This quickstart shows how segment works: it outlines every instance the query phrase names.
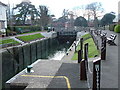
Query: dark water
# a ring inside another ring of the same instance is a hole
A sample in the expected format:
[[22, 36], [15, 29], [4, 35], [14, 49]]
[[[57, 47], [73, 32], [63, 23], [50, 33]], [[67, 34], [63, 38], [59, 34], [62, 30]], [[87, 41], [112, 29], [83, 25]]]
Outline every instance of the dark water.
[[62, 43], [57, 40], [51, 45], [53, 46], [49, 49], [48, 54], [45, 58], [52, 60], [61, 60], [66, 53], [70, 46], [71, 46], [72, 42], [73, 41], [67, 41], [63, 43]]

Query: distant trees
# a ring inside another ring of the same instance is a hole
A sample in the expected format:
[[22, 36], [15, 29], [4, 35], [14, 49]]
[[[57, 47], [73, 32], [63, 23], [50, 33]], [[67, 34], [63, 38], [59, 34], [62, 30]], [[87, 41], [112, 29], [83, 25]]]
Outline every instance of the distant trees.
[[88, 18], [88, 22], [91, 15], [92, 17], [93, 15], [94, 21], [94, 27], [98, 28], [97, 27], [98, 21], [97, 23], [98, 14], [102, 13], [103, 11], [102, 4], [99, 2], [94, 2], [89, 4], [86, 6], [86, 7]]
[[39, 25], [43, 27], [43, 28], [47, 26], [48, 25], [50, 20], [51, 20], [52, 15], [49, 15], [49, 11], [47, 7], [42, 5], [39, 5], [39, 9], [36, 9], [34, 5], [31, 4], [31, 2], [23, 1], [21, 3], [16, 5], [17, 6], [12, 9], [17, 11], [14, 12], [18, 12], [14, 15], [13, 14], [13, 18], [15, 22], [14, 23], [14, 24], [19, 25], [25, 25], [28, 20], [29, 24], [34, 25]]
[[87, 27], [88, 26], [87, 21], [84, 17], [80, 16], [81, 17], [77, 17], [74, 23], [74, 26], [78, 26]]
[[112, 24], [115, 17], [114, 13], [108, 13], [106, 14], [105, 14], [101, 20], [101, 25], [103, 26], [107, 25]]
[[15, 15], [14, 16], [16, 20], [16, 21], [20, 22], [19, 21], [21, 22], [21, 20], [23, 25], [24, 25], [28, 14], [29, 15], [31, 16], [31, 20], [34, 20], [35, 16], [35, 15], [39, 14], [37, 12], [37, 10], [34, 5], [33, 5], [29, 2], [22, 2], [19, 4], [17, 4], [15, 8], [12, 9], [17, 9], [19, 13]]
[[44, 27], [49, 23], [50, 15], [48, 13], [48, 8], [45, 6], [39, 6], [39, 9], [40, 21], [41, 26]]

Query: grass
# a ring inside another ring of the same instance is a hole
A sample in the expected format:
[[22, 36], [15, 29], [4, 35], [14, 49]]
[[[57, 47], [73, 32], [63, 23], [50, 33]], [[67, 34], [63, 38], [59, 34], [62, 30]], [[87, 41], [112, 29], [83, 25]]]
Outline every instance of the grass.
[[19, 39], [25, 42], [27, 42], [32, 41], [37, 39], [44, 38], [44, 36], [39, 33], [40, 34], [29, 35], [25, 36], [21, 36], [17, 37]]
[[20, 43], [12, 39], [7, 39], [5, 40], [0, 40], [0, 44], [9, 44], [9, 43], [13, 44], [17, 44]]
[[[96, 55], [99, 56], [100, 52], [98, 51], [96, 46], [92, 38], [90, 38], [86, 40], [83, 42], [83, 44], [88, 43], [89, 44], [88, 49], [88, 57], [91, 58], [95, 57]], [[72, 60], [78, 60], [78, 52], [75, 52], [72, 58]], [[89, 35], [91, 34], [87, 34], [83, 36], [84, 39], [92, 36]], [[80, 50], [80, 45], [77, 46], [77, 51]], [[84, 48], [84, 47], [83, 46], [83, 48]]]
[[44, 32], [48, 30], [44, 30], [42, 31], [33, 31], [22, 33], [21, 33], [17, 35], [24, 34], [33, 33], [40, 32]]
[[86, 39], [92, 36], [90, 34], [86, 34], [81, 37], [84, 39]]

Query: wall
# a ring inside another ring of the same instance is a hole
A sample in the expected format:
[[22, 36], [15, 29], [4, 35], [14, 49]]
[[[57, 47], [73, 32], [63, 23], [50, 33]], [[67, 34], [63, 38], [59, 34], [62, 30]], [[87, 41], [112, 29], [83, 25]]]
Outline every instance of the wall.
[[0, 59], [2, 62], [2, 86], [4, 87], [5, 82], [8, 80], [16, 74], [25, 68], [29, 65], [36, 61], [38, 59], [47, 57], [45, 56], [48, 55], [49, 50], [55, 42], [53, 41], [57, 39], [55, 38], [49, 38], [47, 39], [46, 39], [39, 41], [34, 42], [29, 44], [17, 46], [16, 47], [12, 47], [8, 49], [6, 49], [2, 51], [1, 51], [0, 55], [2, 52], [2, 59]]

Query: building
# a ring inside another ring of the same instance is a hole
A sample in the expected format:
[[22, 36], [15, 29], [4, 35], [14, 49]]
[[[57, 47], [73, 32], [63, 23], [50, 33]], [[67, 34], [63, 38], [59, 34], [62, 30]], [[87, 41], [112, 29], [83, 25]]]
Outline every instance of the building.
[[120, 20], [120, 0], [118, 3], [118, 20]]
[[7, 5], [3, 3], [0, 1], [0, 31], [2, 32], [6, 32], [5, 28], [7, 28], [7, 16], [6, 18]]

